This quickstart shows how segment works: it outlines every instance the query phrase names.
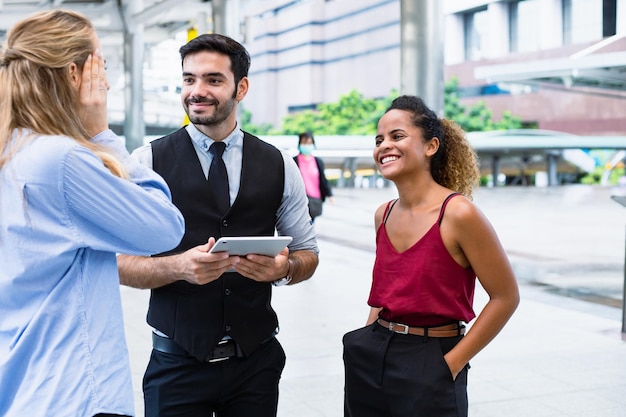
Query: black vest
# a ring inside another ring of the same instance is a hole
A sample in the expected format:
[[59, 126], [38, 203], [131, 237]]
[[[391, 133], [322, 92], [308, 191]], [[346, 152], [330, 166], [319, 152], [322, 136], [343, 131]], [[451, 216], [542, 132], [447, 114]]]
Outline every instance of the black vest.
[[[209, 187], [191, 140], [186, 130], [182, 128], [171, 134], [152, 142], [153, 169], [162, 176], [170, 187], [173, 202], [185, 217], [185, 234], [178, 247], [161, 255], [179, 253], [207, 242], [209, 237], [236, 236], [273, 235], [275, 230], [276, 214], [281, 203], [284, 187], [284, 160], [279, 150], [248, 133], [244, 133], [242, 170], [239, 192], [234, 203], [224, 217], [220, 216], [213, 205]], [[204, 360], [222, 337], [228, 335], [235, 339], [245, 354], [249, 355], [265, 340], [271, 336], [278, 324], [277, 316], [270, 304], [272, 287], [271, 283], [259, 283], [235, 273], [225, 273], [217, 280], [203, 286], [193, 285], [185, 281], [180, 280], [166, 286], [152, 290], [147, 320], [150, 325], [167, 335], [200, 361]]]

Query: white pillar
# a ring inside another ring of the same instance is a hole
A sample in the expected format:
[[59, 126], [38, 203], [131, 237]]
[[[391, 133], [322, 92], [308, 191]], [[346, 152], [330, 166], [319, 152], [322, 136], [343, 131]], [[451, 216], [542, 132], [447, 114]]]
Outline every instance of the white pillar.
[[443, 28], [444, 22], [442, 5], [440, 0], [401, 0], [401, 93], [420, 96], [428, 106], [441, 116], [443, 115], [444, 99], [444, 62]]
[[563, 45], [563, 23], [562, 0], [539, 0], [539, 8], [542, 12], [538, 17], [538, 24], [537, 28], [540, 32], [539, 41], [539, 48], [542, 50], [556, 48]]
[[488, 7], [487, 14], [488, 28], [489, 26], [487, 39], [484, 40], [487, 42], [487, 49], [485, 52], [485, 58], [494, 58], [504, 56], [508, 54], [510, 50], [509, 19], [509, 3], [505, 2], [498, 2], [496, 3], [491, 3]]
[[228, 0], [211, 0], [212, 12], [212, 17], [213, 25], [212, 32], [220, 34], [226, 34], [226, 6], [225, 2]]
[[445, 18], [445, 47], [444, 52], [445, 54], [444, 61], [446, 65], [451, 65], [461, 63], [465, 61], [465, 40], [463, 14], [459, 13], [452, 14], [448, 14]]
[[143, 0], [138, 0], [130, 2], [127, 11], [124, 38], [124, 44], [125, 104], [124, 134], [126, 142], [126, 147], [131, 151], [138, 147], [142, 146], [145, 133], [145, 127], [143, 105], [144, 98], [143, 93], [143, 81], [144, 43], [144, 25], [141, 23], [136, 23], [132, 22], [132, 16], [142, 10], [143, 6]]
[[617, 0], [617, 4], [616, 31], [617, 34], [626, 34], [626, 0]]

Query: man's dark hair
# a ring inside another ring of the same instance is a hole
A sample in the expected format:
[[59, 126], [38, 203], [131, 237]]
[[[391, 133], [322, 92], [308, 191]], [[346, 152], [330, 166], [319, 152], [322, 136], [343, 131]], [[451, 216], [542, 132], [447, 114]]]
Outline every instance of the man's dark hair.
[[231, 63], [231, 69], [234, 75], [235, 86], [242, 78], [247, 77], [250, 65], [250, 57], [245, 47], [238, 42], [231, 38], [220, 34], [202, 34], [181, 47], [179, 51], [181, 58], [181, 63], [185, 58], [189, 54], [205, 51], [217, 52], [229, 56]]

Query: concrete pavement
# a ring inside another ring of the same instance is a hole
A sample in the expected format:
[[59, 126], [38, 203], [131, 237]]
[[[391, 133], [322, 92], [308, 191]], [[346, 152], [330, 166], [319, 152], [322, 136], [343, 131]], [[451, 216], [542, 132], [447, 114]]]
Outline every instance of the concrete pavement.
[[[474, 200], [494, 225], [513, 264], [520, 286], [522, 300], [516, 313], [500, 335], [472, 361], [469, 376], [470, 415], [474, 417], [563, 417], [626, 416], [626, 347], [621, 337], [621, 300], [623, 277], [626, 209], [610, 199], [610, 189], [584, 186], [567, 186], [546, 189], [524, 188], [480, 189]], [[373, 212], [378, 205], [396, 196], [393, 188], [380, 189], [335, 189], [335, 202], [324, 206], [324, 214], [315, 222], [321, 248], [320, 265], [312, 280], [294, 286], [275, 288], [273, 304], [279, 315], [281, 331], [278, 337], [287, 352], [287, 363], [281, 382], [279, 417], [342, 417], [343, 386], [342, 335], [364, 324], [368, 312], [367, 299], [374, 256]], [[149, 292], [122, 287], [122, 292], [138, 415], [143, 415], [141, 380], [150, 352], [150, 328], [144, 323]], [[486, 302], [486, 294], [478, 286], [474, 308], [479, 312]]]

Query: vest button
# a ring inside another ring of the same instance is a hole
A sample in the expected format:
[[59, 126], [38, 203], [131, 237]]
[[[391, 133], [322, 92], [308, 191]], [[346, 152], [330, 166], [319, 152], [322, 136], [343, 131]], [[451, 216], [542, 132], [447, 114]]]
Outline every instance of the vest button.
[[230, 325], [226, 325], [225, 327], [225, 331], [228, 332], [231, 330], [231, 326]]
[[225, 291], [225, 295], [228, 296], [231, 294], [231, 290], [230, 289], [226, 289]]
[[226, 227], [228, 226], [228, 222], [227, 220], [223, 220], [222, 224], [225, 228]]

